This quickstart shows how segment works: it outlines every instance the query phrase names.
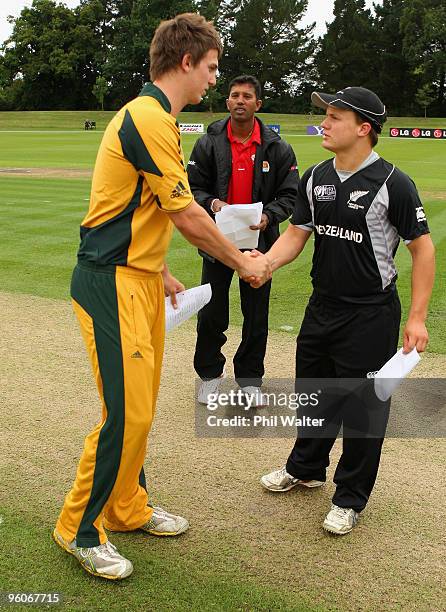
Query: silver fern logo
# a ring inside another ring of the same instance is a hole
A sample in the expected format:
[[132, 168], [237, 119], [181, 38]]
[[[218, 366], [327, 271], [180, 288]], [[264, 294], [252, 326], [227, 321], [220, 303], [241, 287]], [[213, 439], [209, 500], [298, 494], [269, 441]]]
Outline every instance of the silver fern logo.
[[350, 193], [350, 197], [348, 203], [348, 207], [353, 209], [356, 210], [360, 209], [364, 209], [363, 205], [357, 203], [357, 200], [362, 197], [368, 194], [370, 192], [368, 191], [362, 191], [358, 190]]

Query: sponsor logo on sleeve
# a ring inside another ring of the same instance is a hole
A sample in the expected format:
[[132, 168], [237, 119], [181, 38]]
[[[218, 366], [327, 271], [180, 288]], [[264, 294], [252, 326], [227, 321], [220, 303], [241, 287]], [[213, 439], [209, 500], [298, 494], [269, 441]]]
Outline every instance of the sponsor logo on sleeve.
[[426, 216], [424, 211], [423, 206], [418, 206], [420, 207], [416, 207], [416, 213], [417, 221], [419, 222], [426, 221]]
[[317, 201], [334, 201], [336, 198], [336, 189], [334, 185], [319, 185], [314, 188], [314, 194]]
[[171, 199], [178, 198], [184, 195], [186, 195], [190, 193], [190, 192], [186, 186], [180, 181], [179, 180], [176, 186], [173, 190], [170, 196]]

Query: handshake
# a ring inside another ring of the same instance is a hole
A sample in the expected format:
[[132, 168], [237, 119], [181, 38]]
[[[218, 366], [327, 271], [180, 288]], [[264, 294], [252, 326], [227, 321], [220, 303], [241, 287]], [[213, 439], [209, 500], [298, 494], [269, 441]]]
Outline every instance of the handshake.
[[237, 271], [240, 277], [254, 288], [258, 288], [272, 278], [272, 265], [267, 255], [263, 254], [256, 250], [251, 251], [246, 251], [243, 253], [244, 261]]

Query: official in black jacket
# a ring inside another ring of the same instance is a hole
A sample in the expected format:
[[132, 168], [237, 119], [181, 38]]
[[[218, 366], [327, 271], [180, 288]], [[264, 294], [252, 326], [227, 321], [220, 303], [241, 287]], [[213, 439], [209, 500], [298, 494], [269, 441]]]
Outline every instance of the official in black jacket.
[[[296, 157], [291, 147], [275, 132], [263, 124], [254, 114], [261, 108], [261, 91], [259, 81], [253, 76], [243, 75], [230, 82], [227, 106], [231, 117], [213, 123], [208, 128], [207, 133], [196, 142], [187, 167], [190, 186], [197, 202], [204, 207], [212, 218], [225, 205], [263, 201], [263, 212], [260, 224], [250, 228], [260, 230], [258, 250], [265, 253], [279, 237], [279, 223], [288, 219], [294, 210], [298, 186], [298, 175]], [[212, 300], [198, 313], [197, 338], [194, 362], [195, 370], [203, 381], [197, 398], [202, 403], [207, 403], [209, 394], [217, 392], [224, 372], [225, 358], [221, 350], [227, 338], [224, 333], [229, 326], [229, 290], [234, 271], [200, 250], [203, 260], [202, 283], [212, 283]], [[268, 314], [271, 283], [267, 283], [260, 289], [255, 289], [240, 279], [239, 284], [243, 319], [242, 340], [233, 360], [235, 378], [244, 391], [254, 397], [255, 406], [262, 382], [268, 330]]]

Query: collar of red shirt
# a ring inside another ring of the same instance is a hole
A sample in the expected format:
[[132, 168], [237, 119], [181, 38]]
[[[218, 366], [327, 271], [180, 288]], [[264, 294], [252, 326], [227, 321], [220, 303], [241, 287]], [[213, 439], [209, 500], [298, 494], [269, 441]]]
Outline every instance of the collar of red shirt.
[[231, 120], [228, 121], [227, 126], [227, 133], [229, 141], [233, 144], [237, 144], [245, 146], [249, 146], [254, 143], [261, 144], [261, 138], [260, 125], [256, 118], [254, 118], [254, 128], [252, 133], [250, 139], [243, 143], [235, 139], [232, 131]]

